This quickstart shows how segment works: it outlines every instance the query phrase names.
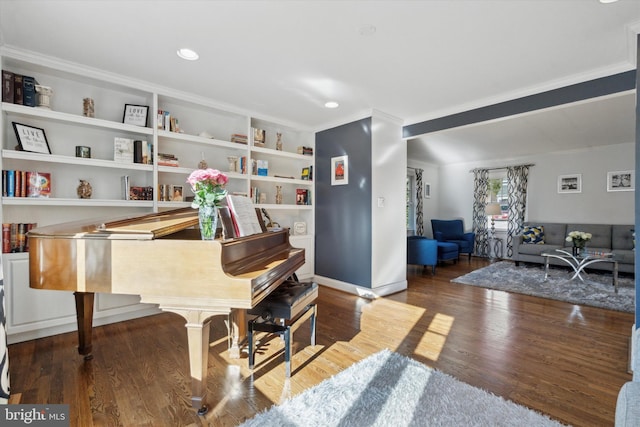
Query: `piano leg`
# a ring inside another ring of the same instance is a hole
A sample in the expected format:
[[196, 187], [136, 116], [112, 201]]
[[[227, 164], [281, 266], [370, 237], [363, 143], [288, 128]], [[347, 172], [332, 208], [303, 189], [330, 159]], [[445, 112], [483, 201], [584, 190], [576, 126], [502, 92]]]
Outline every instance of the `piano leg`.
[[197, 411], [199, 415], [204, 415], [208, 410], [206, 405], [207, 383], [207, 374], [210, 328], [210, 319], [203, 323], [197, 324], [187, 323], [187, 329], [190, 363], [190, 371], [192, 379], [192, 405]]
[[240, 351], [241, 345], [247, 336], [247, 331], [246, 310], [242, 309], [232, 309], [229, 315], [228, 333], [229, 339], [229, 358], [240, 358]]
[[74, 292], [76, 307], [76, 311], [78, 331], [78, 350], [79, 354], [83, 355], [85, 360], [89, 360], [93, 358], [92, 353], [92, 327], [94, 300], [94, 293], [88, 292]]

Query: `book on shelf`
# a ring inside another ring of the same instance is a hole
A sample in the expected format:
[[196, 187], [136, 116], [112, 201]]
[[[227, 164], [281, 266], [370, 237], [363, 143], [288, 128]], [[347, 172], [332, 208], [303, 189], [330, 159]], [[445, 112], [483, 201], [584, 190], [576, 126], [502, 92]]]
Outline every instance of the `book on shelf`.
[[247, 136], [248, 135], [235, 133], [231, 135], [231, 142], [243, 144], [247, 144], [248, 140]]
[[297, 190], [296, 188], [296, 204], [299, 205], [309, 205], [310, 203], [310, 190], [306, 189], [302, 189], [298, 188]]
[[298, 147], [297, 148], [297, 152], [298, 154], [309, 155], [313, 155], [313, 149], [312, 147], [300, 146]]
[[123, 200], [130, 200], [130, 177], [127, 175], [125, 175], [121, 177], [121, 188], [122, 196]]
[[31, 107], [36, 107], [36, 93], [35, 86], [37, 83], [33, 77], [29, 76], [23, 76], [23, 105]]
[[14, 170], [2, 170], [2, 193], [3, 197], [35, 197], [46, 198], [50, 196], [51, 192], [51, 173]]
[[166, 153], [158, 153], [158, 165], [160, 166], [164, 166], [179, 167], [179, 161], [177, 157], [175, 155]]
[[17, 253], [28, 252], [29, 246], [28, 232], [38, 225], [35, 223], [2, 223], [2, 253]]
[[14, 101], [14, 73], [6, 70], [2, 70], [2, 102], [13, 103]]
[[19, 105], [23, 105], [23, 76], [19, 74], [14, 74], [14, 103]]
[[262, 226], [259, 219], [254, 205], [249, 197], [231, 194], [226, 195], [226, 202], [232, 221], [236, 236], [239, 237], [246, 236], [263, 232]]
[[134, 163], [145, 164], [153, 164], [153, 160], [152, 151], [153, 153], [152, 143], [147, 141], [141, 140], [134, 140]]
[[134, 163], [134, 140], [128, 138], [116, 137], [114, 139], [114, 161], [121, 163]]
[[153, 200], [153, 187], [147, 186], [146, 187], [140, 186], [129, 186], [129, 200], [144, 200], [149, 201]]
[[310, 167], [306, 167], [302, 168], [301, 175], [301, 179], [303, 180], [307, 180], [312, 181], [313, 179], [313, 166], [308, 166]]
[[257, 171], [257, 175], [260, 176], [268, 176], [268, 161], [266, 160], [257, 160], [256, 163]]
[[52, 185], [51, 178], [51, 174], [46, 172], [27, 172], [27, 196], [29, 197], [46, 198], [50, 197], [51, 193]]

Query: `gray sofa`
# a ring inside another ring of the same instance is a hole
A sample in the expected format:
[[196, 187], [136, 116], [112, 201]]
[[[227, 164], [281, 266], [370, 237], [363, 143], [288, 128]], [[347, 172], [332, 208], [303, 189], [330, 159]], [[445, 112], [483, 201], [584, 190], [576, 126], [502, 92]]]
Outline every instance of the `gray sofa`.
[[[575, 224], [554, 223], [529, 221], [523, 225], [530, 226], [544, 226], [544, 244], [523, 243], [522, 234], [515, 236], [513, 244], [513, 259], [518, 266], [520, 262], [544, 263], [545, 259], [540, 255], [544, 252], [564, 248], [571, 253], [571, 244], [566, 241], [567, 234], [572, 231], [581, 231], [590, 233], [594, 236], [586, 245], [587, 250], [606, 252], [611, 252], [619, 256], [619, 272], [634, 273], [635, 259], [634, 243], [632, 232], [634, 225]], [[589, 268], [612, 271], [613, 263], [603, 262], [591, 264]], [[550, 264], [557, 265], [567, 265], [560, 260], [550, 258]]]

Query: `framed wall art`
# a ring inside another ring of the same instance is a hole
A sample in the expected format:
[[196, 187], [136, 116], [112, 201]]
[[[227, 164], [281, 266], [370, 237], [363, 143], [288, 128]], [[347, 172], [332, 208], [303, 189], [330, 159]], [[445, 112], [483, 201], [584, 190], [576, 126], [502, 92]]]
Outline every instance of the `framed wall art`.
[[333, 157], [331, 160], [331, 185], [348, 185], [348, 156], [344, 155], [345, 156]]
[[123, 119], [123, 123], [137, 126], [146, 127], [147, 125], [149, 107], [145, 106], [129, 104], [125, 104], [124, 114]]
[[558, 193], [581, 193], [582, 189], [582, 174], [573, 174], [571, 175], [562, 175], [558, 176], [557, 187], [558, 185]]
[[431, 198], [431, 184], [429, 183], [425, 183], [423, 184], [424, 188], [424, 198]]
[[622, 191], [635, 191], [635, 178], [633, 170], [627, 170], [625, 171], [613, 171], [607, 173], [607, 192]]
[[51, 154], [51, 152], [44, 129], [39, 128], [18, 123], [12, 122], [13, 126], [19, 145], [20, 150], [24, 151], [47, 154]]

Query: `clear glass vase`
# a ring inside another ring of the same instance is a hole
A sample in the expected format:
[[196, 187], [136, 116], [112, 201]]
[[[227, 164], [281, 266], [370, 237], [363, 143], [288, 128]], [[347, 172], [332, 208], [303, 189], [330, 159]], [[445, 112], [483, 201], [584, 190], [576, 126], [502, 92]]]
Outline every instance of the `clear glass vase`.
[[199, 209], [199, 224], [201, 235], [201, 240], [214, 240], [217, 226], [218, 215], [218, 211], [216, 206], [201, 206]]

